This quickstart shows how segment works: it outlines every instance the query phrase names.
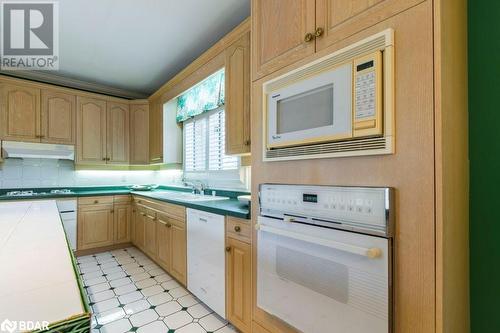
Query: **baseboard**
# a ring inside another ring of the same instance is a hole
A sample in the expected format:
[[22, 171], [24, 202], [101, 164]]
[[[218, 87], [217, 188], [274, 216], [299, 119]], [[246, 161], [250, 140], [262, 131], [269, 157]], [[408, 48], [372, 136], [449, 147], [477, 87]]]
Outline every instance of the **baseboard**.
[[99, 253], [113, 250], [125, 248], [133, 246], [131, 242], [127, 242], [127, 243], [116, 244], [103, 247], [93, 248], [92, 249], [76, 250], [74, 253], [76, 257], [90, 255], [97, 253]]

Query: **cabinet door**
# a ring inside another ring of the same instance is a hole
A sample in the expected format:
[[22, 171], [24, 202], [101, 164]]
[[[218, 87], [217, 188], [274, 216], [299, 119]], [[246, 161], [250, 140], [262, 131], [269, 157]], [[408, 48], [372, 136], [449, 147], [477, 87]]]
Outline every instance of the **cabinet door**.
[[40, 128], [40, 90], [33, 88], [7, 84], [1, 86], [0, 106], [1, 128], [2, 140], [34, 142], [39, 142], [41, 137]]
[[78, 207], [78, 249], [80, 250], [112, 245], [114, 242], [113, 213], [112, 214], [113, 205], [86, 205]]
[[130, 234], [131, 208], [129, 204], [114, 204], [114, 237], [115, 243], [125, 243], [130, 241]]
[[41, 141], [45, 143], [60, 144], [66, 144], [71, 145], [75, 144], [76, 132], [76, 97], [73, 95], [63, 93], [51, 90], [42, 90], [41, 95], [41, 134], [42, 136]]
[[226, 268], [227, 319], [242, 332], [251, 332], [251, 304], [252, 306], [251, 281], [252, 276], [251, 267], [251, 245], [232, 238], [227, 238], [226, 243], [227, 247]]
[[157, 242], [158, 247], [157, 254], [158, 264], [164, 268], [168, 273], [171, 269], [170, 263], [171, 255], [171, 235], [172, 225], [167, 217], [162, 214], [158, 214], [156, 229], [157, 227]]
[[171, 258], [170, 262], [171, 266], [170, 274], [179, 281], [185, 285], [186, 285], [187, 271], [187, 265], [186, 261], [187, 256], [187, 252], [186, 231], [185, 222], [173, 219], [169, 219], [171, 225]]
[[157, 249], [156, 220], [156, 216], [152, 212], [147, 212], [145, 216], [145, 250], [147, 254], [154, 258], [157, 256]]
[[144, 251], [145, 251], [145, 216], [146, 214], [143, 208], [138, 208], [136, 209], [135, 220], [135, 235], [134, 237], [135, 241], [135, 245], [140, 249]]
[[323, 33], [320, 37], [316, 38], [316, 50], [319, 51], [341, 40], [378, 23], [425, 0], [316, 0], [316, 27], [323, 29]]
[[106, 102], [102, 100], [83, 97], [77, 97], [77, 164], [92, 164], [97, 165], [106, 163]]
[[107, 164], [129, 164], [129, 132], [130, 128], [129, 119], [129, 106], [126, 104], [111, 102], [107, 102]]
[[225, 109], [226, 139], [226, 155], [250, 153], [250, 32], [247, 32], [241, 39], [234, 43], [226, 50], [225, 89], [225, 100], [226, 105]]
[[130, 242], [134, 245], [136, 245], [136, 241], [135, 237], [136, 233], [136, 220], [137, 208], [135, 204], [132, 204], [131, 206], [130, 219]]
[[142, 165], [149, 163], [149, 105], [131, 105], [130, 108], [130, 163]]
[[308, 33], [314, 34], [315, 29], [315, 1], [311, 0], [254, 0], [252, 3], [252, 43], [253, 65], [253, 80], [257, 79], [295, 62], [315, 52], [315, 45], [314, 38], [306, 42], [305, 37]]
[[150, 163], [162, 163], [163, 159], [163, 106], [160, 100], [155, 100], [150, 103], [149, 131], [149, 155]]

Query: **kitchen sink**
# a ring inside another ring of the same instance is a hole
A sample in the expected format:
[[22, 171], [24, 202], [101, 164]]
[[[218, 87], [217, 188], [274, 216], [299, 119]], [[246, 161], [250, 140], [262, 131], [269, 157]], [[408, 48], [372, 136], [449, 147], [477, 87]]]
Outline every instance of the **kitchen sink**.
[[185, 192], [169, 191], [154, 191], [154, 195], [160, 198], [183, 201], [191, 202], [206, 201], [211, 201], [228, 200], [230, 197], [217, 196], [205, 195], [189, 193]]

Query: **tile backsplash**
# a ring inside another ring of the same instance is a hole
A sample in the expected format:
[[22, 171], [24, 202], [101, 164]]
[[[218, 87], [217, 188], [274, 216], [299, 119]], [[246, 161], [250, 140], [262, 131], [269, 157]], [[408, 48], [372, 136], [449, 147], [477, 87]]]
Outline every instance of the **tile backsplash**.
[[[156, 184], [178, 186], [182, 186], [183, 170], [139, 171], [113, 171], [91, 170], [75, 170], [74, 162], [65, 160], [45, 159], [6, 159], [0, 166], [0, 188], [6, 189], [17, 188], [58, 187], [93, 186], [140, 184]], [[203, 181], [211, 188], [246, 190], [249, 186], [249, 167], [245, 167], [238, 171], [223, 173], [217, 176], [200, 174], [186, 176], [190, 179], [198, 179]]]
[[46, 187], [63, 187], [107, 185], [146, 184], [181, 185], [182, 174], [182, 170], [142, 171], [101, 171], [75, 170], [74, 163], [71, 161], [48, 159], [6, 159], [0, 166], [0, 188], [23, 188]]

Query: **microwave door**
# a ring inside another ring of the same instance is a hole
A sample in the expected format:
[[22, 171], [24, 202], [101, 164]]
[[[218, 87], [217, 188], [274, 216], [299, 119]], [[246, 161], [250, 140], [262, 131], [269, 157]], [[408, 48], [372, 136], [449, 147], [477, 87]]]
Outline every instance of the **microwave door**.
[[352, 137], [352, 67], [350, 63], [340, 67], [293, 84], [268, 94], [268, 148], [310, 144], [314, 143], [332, 141]]

